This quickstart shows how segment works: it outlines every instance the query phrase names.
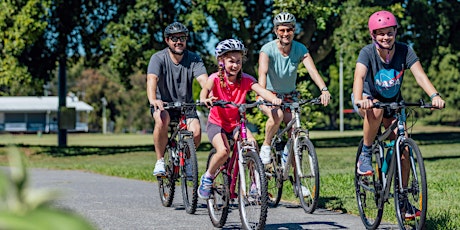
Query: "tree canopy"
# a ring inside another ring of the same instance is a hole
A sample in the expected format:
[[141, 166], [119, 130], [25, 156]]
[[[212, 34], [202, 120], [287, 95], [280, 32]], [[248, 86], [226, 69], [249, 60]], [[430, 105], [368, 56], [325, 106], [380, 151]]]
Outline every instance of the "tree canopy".
[[[244, 71], [256, 77], [258, 56], [261, 46], [274, 38], [272, 19], [274, 15], [282, 11], [293, 13], [297, 19], [295, 38], [307, 46], [321, 74], [331, 90], [332, 95], [338, 98], [339, 92], [338, 78], [339, 62], [343, 59], [345, 99], [351, 93], [354, 67], [360, 48], [371, 42], [367, 27], [367, 19], [371, 13], [383, 9], [392, 11], [399, 20], [398, 39], [411, 45], [418, 55], [425, 70], [447, 102], [447, 106], [456, 106], [447, 114], [454, 114], [458, 107], [459, 77], [458, 59], [460, 50], [458, 29], [460, 29], [460, 3], [456, 0], [433, 1], [429, 0], [387, 1], [378, 0], [364, 1], [360, 0], [332, 1], [312, 0], [302, 1], [290, 0], [261, 1], [223, 0], [167, 1], [151, 0], [23, 0], [19, 1], [3, 0], [0, 15], [0, 63], [0, 95], [39, 95], [43, 93], [43, 84], [55, 79], [57, 60], [63, 56], [70, 66], [83, 66], [82, 70], [72, 81], [85, 80], [83, 69], [100, 69], [108, 80], [116, 82], [124, 90], [141, 89], [133, 76], [144, 76], [151, 55], [166, 46], [163, 37], [164, 27], [175, 21], [183, 22], [191, 31], [188, 43], [189, 49], [200, 54], [204, 60], [209, 73], [215, 72], [215, 58], [212, 50], [219, 40], [233, 38], [243, 41], [249, 50], [248, 59], [244, 66]], [[426, 97], [416, 84], [408, 79], [402, 94], [409, 99]], [[338, 100], [333, 100], [332, 105], [322, 110], [328, 117], [331, 128], [336, 126]], [[309, 78], [305, 68], [300, 68], [299, 73], [299, 83], [306, 81], [306, 87], [315, 94], [319, 92]], [[454, 115], [437, 117], [434, 122], [458, 122]], [[122, 113], [121, 109], [112, 111], [112, 116]], [[350, 101], [346, 100], [345, 107], [351, 108]], [[79, 85], [75, 82], [68, 83], [72, 85]]]

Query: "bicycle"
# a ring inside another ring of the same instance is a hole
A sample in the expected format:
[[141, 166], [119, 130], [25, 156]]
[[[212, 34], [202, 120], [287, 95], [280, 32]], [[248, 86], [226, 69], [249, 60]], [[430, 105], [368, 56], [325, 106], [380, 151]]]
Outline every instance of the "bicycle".
[[[272, 161], [266, 168], [266, 172], [268, 180], [269, 202], [270, 206], [275, 207], [279, 204], [282, 194], [284, 181], [290, 180], [292, 184], [294, 193], [300, 200], [301, 207], [308, 213], [313, 213], [317, 206], [319, 198], [320, 180], [319, 168], [317, 156], [314, 146], [309, 137], [309, 130], [301, 128], [301, 106], [308, 104], [313, 104], [317, 105], [321, 104], [321, 100], [317, 98], [307, 100], [303, 99], [297, 102], [288, 103], [284, 102], [280, 107], [284, 110], [290, 110], [292, 114], [292, 119], [281, 131], [281, 128], [271, 141], [271, 155]], [[287, 145], [287, 156], [284, 156], [286, 161], [283, 163], [283, 149]], [[287, 141], [283, 141], [283, 135], [291, 134]], [[290, 168], [292, 164], [294, 179], [290, 172]], [[273, 106], [269, 103], [264, 103], [268, 106]]]
[[[248, 104], [236, 104], [232, 102], [222, 101], [215, 101], [212, 106], [223, 106], [230, 105], [238, 108], [240, 116], [240, 120], [237, 134], [237, 139], [233, 141], [233, 137], [229, 137], [229, 146], [233, 146], [231, 155], [224, 165], [219, 168], [214, 174], [215, 178], [212, 186], [211, 195], [207, 202], [208, 211], [211, 221], [215, 227], [221, 228], [225, 225], [229, 211], [230, 205], [230, 200], [238, 199], [240, 217], [243, 229], [264, 229], [267, 215], [267, 202], [268, 198], [267, 189], [267, 183], [264, 171], [264, 167], [259, 156], [256, 143], [247, 140], [246, 114], [246, 110], [257, 106], [260, 102]], [[212, 158], [215, 154], [216, 150], [212, 149], [207, 161], [207, 169]], [[236, 188], [238, 182], [239, 188]]]
[[[423, 229], [426, 220], [428, 195], [427, 188], [426, 173], [422, 156], [419, 147], [413, 139], [406, 135], [407, 128], [406, 127], [406, 109], [410, 107], [431, 108], [437, 108], [421, 100], [415, 103], [410, 103], [402, 101], [398, 103], [394, 102], [390, 103], [376, 102], [373, 107], [383, 109], [394, 112], [396, 120], [385, 130], [382, 124], [372, 145], [372, 165], [375, 165], [375, 172], [369, 176], [358, 174], [357, 169], [358, 158], [361, 153], [363, 145], [363, 140], [360, 142], [356, 156], [355, 169], [355, 182], [356, 195], [360, 216], [363, 223], [367, 229], [376, 229], [381, 222], [385, 203], [389, 202], [389, 198], [394, 198], [394, 203], [398, 224], [401, 229]], [[401, 159], [402, 155], [409, 158], [410, 170], [408, 175], [403, 175]], [[397, 129], [397, 134], [395, 140], [390, 141], [386, 139]], [[403, 176], [408, 178], [406, 179], [407, 186], [403, 183]], [[393, 187], [393, 193], [390, 192], [390, 187]], [[419, 216], [415, 213], [419, 212]]]
[[[197, 190], [199, 181], [198, 180], [198, 169], [196, 151], [193, 139], [193, 132], [187, 130], [187, 121], [185, 113], [190, 110], [192, 110], [197, 106], [203, 104], [199, 103], [169, 102], [171, 103], [165, 103], [164, 109], [180, 109], [180, 115], [178, 119], [171, 118], [171, 121], [169, 125], [170, 133], [164, 156], [165, 166], [165, 174], [157, 177], [160, 198], [163, 206], [167, 207], [171, 207], [174, 197], [176, 182], [180, 180], [184, 207], [187, 213], [192, 214], [196, 212], [198, 197]], [[190, 167], [189, 175], [187, 177], [187, 167]]]

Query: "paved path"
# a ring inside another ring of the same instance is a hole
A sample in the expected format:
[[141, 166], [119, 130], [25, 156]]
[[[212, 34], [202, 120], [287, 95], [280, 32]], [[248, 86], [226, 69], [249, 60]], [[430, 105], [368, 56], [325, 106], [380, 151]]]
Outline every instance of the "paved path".
[[[194, 215], [187, 214], [183, 208], [181, 201], [180, 187], [176, 187], [176, 194], [172, 207], [163, 207], [161, 204], [156, 183], [106, 176], [79, 171], [64, 171], [37, 169], [30, 169], [32, 186], [36, 188], [46, 188], [61, 191], [62, 195], [57, 201], [57, 206], [73, 210], [89, 219], [98, 229], [105, 230], [150, 229], [214, 229], [209, 218], [204, 200], [199, 199], [199, 207]], [[280, 207], [268, 209], [268, 215], [266, 229], [364, 229], [360, 217], [321, 209], [317, 210], [312, 214], [306, 214], [301, 207], [284, 203]], [[237, 229], [241, 227], [237, 208], [230, 213], [225, 229]], [[380, 228], [390, 229], [395, 226], [381, 225]]]

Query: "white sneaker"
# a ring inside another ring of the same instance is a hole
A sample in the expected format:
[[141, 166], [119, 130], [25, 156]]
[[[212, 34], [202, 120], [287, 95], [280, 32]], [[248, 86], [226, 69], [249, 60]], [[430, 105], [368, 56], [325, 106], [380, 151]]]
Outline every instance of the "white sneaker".
[[263, 164], [269, 164], [271, 161], [270, 153], [271, 149], [270, 151], [270, 146], [264, 145], [263, 145], [260, 150], [260, 157]]
[[157, 159], [153, 173], [154, 176], [160, 176], [165, 174], [165, 169], [164, 164], [165, 166], [164, 159], [165, 158], [162, 158], [158, 160]]
[[310, 190], [306, 187], [302, 185], [301, 188], [303, 197], [307, 197], [311, 195]]

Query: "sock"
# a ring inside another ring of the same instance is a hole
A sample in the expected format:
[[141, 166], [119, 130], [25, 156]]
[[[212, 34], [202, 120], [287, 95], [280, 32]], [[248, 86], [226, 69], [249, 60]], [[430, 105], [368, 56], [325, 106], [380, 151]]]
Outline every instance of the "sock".
[[205, 177], [208, 178], [214, 179], [214, 175], [207, 171], [206, 170]]
[[367, 156], [371, 155], [371, 152], [372, 146], [368, 146], [364, 145], [363, 146], [361, 154], [367, 155]]

